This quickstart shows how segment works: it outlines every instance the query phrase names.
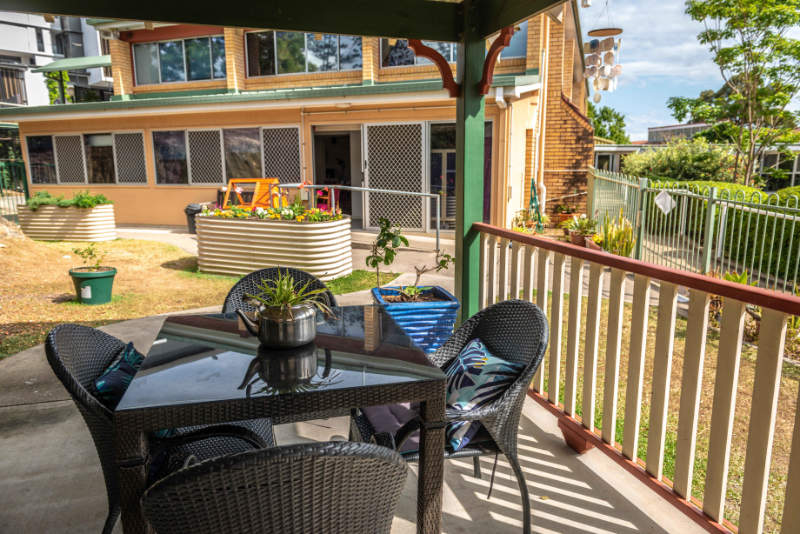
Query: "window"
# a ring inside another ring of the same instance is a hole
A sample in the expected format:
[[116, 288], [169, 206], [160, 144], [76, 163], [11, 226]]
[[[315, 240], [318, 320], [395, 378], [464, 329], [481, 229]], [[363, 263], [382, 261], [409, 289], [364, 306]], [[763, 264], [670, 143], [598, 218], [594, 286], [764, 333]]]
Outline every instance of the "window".
[[23, 105], [27, 104], [26, 90], [24, 80], [24, 71], [20, 69], [10, 68], [0, 68], [0, 102], [18, 104]]
[[224, 36], [211, 36], [153, 43], [140, 43], [133, 46], [134, 65], [137, 85], [162, 83], [219, 79], [225, 78], [226, 74]]
[[153, 143], [155, 156], [156, 180], [157, 184], [188, 184], [188, 173], [185, 131], [155, 131], [153, 135]]
[[261, 156], [260, 133], [258, 128], [223, 129], [223, 139], [226, 179], [241, 178], [252, 178], [261, 176]]
[[55, 158], [53, 140], [51, 136], [29, 136], [27, 139], [28, 159], [31, 176], [31, 183], [38, 184], [56, 183]]
[[[414, 53], [408, 46], [407, 40], [399, 39], [391, 45], [389, 39], [383, 38], [381, 42], [382, 67], [388, 67], [432, 64], [432, 60], [422, 57], [417, 58]], [[432, 41], [423, 41], [423, 44], [436, 50], [450, 63], [457, 61], [457, 43]]]
[[84, 135], [84, 143], [86, 158], [86, 166], [88, 183], [115, 183], [113, 136], [109, 133], [104, 134], [94, 134]]
[[519, 25], [519, 29], [512, 36], [509, 46], [501, 50], [500, 57], [503, 58], [513, 58], [526, 57], [527, 49], [528, 20], [526, 20]]
[[362, 69], [362, 48], [361, 37], [294, 32], [268, 31], [246, 33], [246, 39], [248, 76], [264, 76], [268, 75], [351, 70]]
[[800, 157], [796, 154], [788, 155], [776, 152], [765, 152], [762, 157], [760, 174], [765, 183], [765, 189], [771, 191], [800, 184]]
[[45, 52], [45, 47], [43, 34], [43, 30], [40, 28], [35, 28], [36, 39], [37, 45], [37, 50], [40, 52]]
[[[110, 46], [109, 39], [101, 38], [100, 41], [101, 55], [110, 55]], [[113, 76], [111, 67], [103, 67], [103, 76], [110, 78]]]

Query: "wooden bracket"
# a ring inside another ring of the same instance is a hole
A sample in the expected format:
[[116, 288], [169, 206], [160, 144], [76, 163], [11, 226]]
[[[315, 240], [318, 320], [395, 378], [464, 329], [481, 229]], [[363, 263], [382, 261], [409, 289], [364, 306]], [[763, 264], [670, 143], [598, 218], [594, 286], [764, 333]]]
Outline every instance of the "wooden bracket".
[[515, 31], [514, 26], [509, 26], [502, 29], [499, 35], [492, 44], [485, 59], [482, 78], [479, 84], [479, 95], [486, 95], [492, 82], [494, 69], [498, 58], [503, 48], [507, 47], [510, 43], [512, 36]]
[[460, 85], [455, 81], [448, 61], [436, 50], [423, 44], [419, 39], [408, 39], [408, 47], [419, 57], [424, 57], [430, 59], [438, 68], [441, 74], [444, 89], [448, 90], [450, 97], [458, 97], [460, 94]]

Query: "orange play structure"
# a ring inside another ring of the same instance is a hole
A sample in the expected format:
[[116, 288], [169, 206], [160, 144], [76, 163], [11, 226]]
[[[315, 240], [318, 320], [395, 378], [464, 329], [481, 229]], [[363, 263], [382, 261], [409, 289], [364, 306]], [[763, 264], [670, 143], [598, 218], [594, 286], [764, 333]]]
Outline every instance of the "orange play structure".
[[[278, 178], [248, 178], [246, 179], [231, 179], [228, 184], [223, 203], [223, 210], [230, 207], [231, 194], [233, 193], [238, 201], [239, 206], [254, 208], [258, 207], [265, 208], [277, 208], [288, 205], [288, 199], [286, 194], [281, 192]], [[243, 191], [241, 185], [254, 185], [253, 197], [249, 203], [244, 201], [241, 194]]]

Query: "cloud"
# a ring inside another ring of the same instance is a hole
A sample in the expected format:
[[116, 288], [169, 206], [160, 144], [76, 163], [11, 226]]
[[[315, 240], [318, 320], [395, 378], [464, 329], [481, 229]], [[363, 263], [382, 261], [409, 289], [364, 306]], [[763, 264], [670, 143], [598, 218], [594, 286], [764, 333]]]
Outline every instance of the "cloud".
[[591, 8], [581, 9], [581, 23], [584, 33], [597, 26], [613, 25], [623, 28], [620, 62], [623, 66], [623, 73], [619, 83], [641, 83], [643, 78], [663, 77], [689, 79], [695, 82], [706, 82], [713, 86], [721, 81], [717, 68], [711, 60], [711, 54], [705, 46], [697, 42], [696, 35], [703, 30], [703, 24], [693, 21], [684, 11], [684, 3], [678, 0], [659, 1], [617, 0], [614, 4], [598, 1]]

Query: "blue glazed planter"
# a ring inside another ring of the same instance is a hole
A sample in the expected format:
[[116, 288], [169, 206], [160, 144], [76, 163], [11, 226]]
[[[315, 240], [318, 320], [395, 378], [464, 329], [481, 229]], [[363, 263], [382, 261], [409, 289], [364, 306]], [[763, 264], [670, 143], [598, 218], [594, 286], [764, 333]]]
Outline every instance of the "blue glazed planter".
[[387, 303], [384, 299], [384, 295], [398, 295], [400, 287], [390, 287], [372, 288], [372, 294], [377, 303], [383, 306], [393, 319], [420, 348], [427, 353], [432, 353], [451, 336], [460, 304], [452, 294], [438, 286], [433, 286], [427, 293], [433, 293], [440, 301]]

